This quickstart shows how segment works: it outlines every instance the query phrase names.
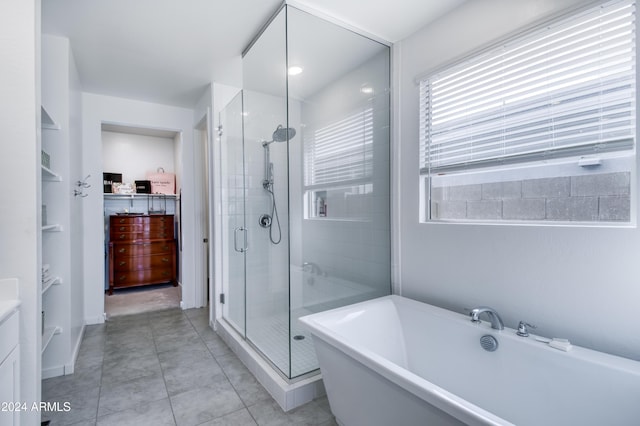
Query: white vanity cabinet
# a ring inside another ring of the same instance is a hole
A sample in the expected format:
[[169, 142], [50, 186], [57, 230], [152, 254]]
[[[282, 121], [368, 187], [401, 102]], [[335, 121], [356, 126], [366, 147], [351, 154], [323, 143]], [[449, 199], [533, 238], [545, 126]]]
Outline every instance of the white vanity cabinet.
[[6, 302], [0, 301], [0, 426], [16, 426], [20, 424], [20, 375], [19, 352], [19, 314], [17, 302]]

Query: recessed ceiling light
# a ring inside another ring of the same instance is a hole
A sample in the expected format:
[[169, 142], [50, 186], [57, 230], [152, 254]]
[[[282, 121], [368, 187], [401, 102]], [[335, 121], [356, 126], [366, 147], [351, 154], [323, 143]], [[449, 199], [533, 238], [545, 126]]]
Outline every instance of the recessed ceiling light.
[[374, 91], [372, 87], [364, 86], [365, 87], [361, 87], [360, 91], [365, 94], [372, 94]]
[[302, 67], [298, 66], [292, 66], [288, 68], [288, 73], [290, 76], [294, 76], [299, 74], [302, 73], [303, 69]]

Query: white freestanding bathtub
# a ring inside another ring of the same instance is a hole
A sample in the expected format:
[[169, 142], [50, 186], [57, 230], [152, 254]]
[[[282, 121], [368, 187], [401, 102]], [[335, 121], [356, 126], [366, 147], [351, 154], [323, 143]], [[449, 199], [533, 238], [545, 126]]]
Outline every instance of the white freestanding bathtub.
[[[553, 348], [531, 336], [521, 337], [508, 327], [501, 331], [492, 329], [488, 321], [472, 323], [468, 316], [397, 296], [387, 296], [368, 301], [299, 318], [311, 330], [331, 408], [339, 424], [346, 426], [468, 425], [582, 425], [640, 425], [640, 362], [574, 346], [567, 352]], [[479, 339], [485, 335], [493, 335], [498, 341], [498, 349], [491, 353], [482, 348]]]

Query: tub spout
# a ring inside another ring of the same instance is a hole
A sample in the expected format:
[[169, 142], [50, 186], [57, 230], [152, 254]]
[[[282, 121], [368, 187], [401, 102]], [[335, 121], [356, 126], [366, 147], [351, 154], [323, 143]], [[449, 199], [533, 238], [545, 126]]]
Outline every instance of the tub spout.
[[470, 315], [472, 322], [480, 322], [480, 315], [486, 312], [488, 316], [491, 323], [492, 329], [503, 330], [504, 328], [503, 322], [498, 313], [493, 309], [489, 307], [485, 306], [481, 306], [475, 308], [471, 310]]
[[313, 274], [321, 275], [325, 275], [319, 266], [315, 263], [311, 262], [305, 262], [307, 261], [303, 262], [303, 271], [312, 273]]

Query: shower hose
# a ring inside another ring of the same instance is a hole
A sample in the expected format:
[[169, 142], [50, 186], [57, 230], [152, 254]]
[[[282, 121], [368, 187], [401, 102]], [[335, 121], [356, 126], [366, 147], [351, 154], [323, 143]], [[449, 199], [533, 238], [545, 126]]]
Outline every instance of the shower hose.
[[[273, 219], [269, 228], [269, 236], [271, 243], [276, 244], [280, 244], [282, 235], [281, 234], [281, 228], [279, 220], [274, 192], [273, 183], [272, 183], [265, 189], [270, 193], [272, 201], [272, 208], [271, 215]], [[275, 221], [277, 228], [277, 241], [274, 237], [273, 224]]]

